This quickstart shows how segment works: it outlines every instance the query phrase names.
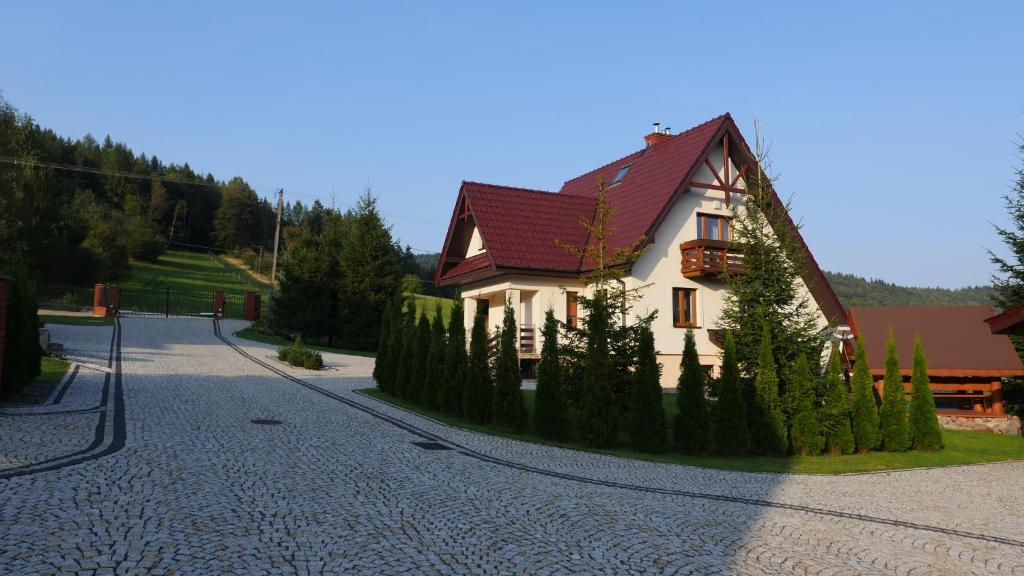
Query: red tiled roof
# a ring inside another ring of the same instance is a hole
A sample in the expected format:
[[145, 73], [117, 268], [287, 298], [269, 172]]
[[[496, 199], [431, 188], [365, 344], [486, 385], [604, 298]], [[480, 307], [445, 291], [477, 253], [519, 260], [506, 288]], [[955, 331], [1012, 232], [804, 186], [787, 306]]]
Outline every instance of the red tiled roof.
[[483, 253], [469, 257], [457, 264], [445, 274], [445, 278], [449, 279], [459, 277], [464, 275], [491, 267], [491, 261], [487, 254]]
[[1007, 336], [992, 334], [984, 319], [993, 316], [994, 310], [988, 306], [931, 306], [927, 307], [851, 307], [849, 315], [851, 326], [857, 334], [864, 339], [869, 367], [873, 373], [884, 373], [886, 343], [891, 329], [896, 345], [901, 372], [907, 374], [911, 371], [915, 336], [920, 335], [930, 374], [936, 375], [1024, 375], [1024, 366]]
[[592, 219], [595, 202], [592, 198], [566, 196], [540, 191], [470, 182], [464, 182], [462, 190], [489, 254], [497, 267], [542, 270], [575, 271], [578, 267], [578, 258], [557, 245], [557, 240], [574, 246], [581, 245], [586, 241], [586, 231], [580, 224], [580, 218]]

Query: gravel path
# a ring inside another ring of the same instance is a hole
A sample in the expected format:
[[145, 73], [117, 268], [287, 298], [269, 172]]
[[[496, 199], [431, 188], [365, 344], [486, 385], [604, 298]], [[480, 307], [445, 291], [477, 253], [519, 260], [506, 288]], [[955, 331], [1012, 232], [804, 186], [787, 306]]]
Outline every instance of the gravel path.
[[[276, 362], [273, 348], [229, 337], [243, 322], [222, 322], [219, 338], [210, 320], [123, 319], [118, 349], [113, 328], [53, 326], [55, 339], [92, 369], [82, 368], [60, 404], [34, 410], [69, 414], [0, 416], [0, 573], [338, 573], [523, 573], [527, 574], [600, 573], [1024, 574], [1024, 464], [1016, 463], [838, 477], [735, 473], [621, 459], [499, 439], [451, 428], [354, 393], [371, 385], [372, 358], [325, 354], [328, 370], [313, 373]], [[449, 448], [429, 451], [414, 444], [430, 440]], [[280, 425], [254, 425], [253, 419], [280, 420]]]

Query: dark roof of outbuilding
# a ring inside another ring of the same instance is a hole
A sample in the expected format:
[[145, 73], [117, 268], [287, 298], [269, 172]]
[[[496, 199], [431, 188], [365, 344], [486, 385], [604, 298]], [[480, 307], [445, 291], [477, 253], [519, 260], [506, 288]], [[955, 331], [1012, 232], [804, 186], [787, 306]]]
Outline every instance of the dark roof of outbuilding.
[[852, 329], [864, 339], [869, 367], [874, 374], [884, 373], [887, 340], [890, 332], [895, 339], [901, 372], [908, 375], [911, 371], [915, 337], [920, 335], [930, 374], [937, 376], [1001, 376], [1024, 375], [1024, 366], [1007, 336], [992, 334], [985, 320], [995, 313], [990, 306], [929, 306], [925, 307], [850, 307], [849, 316]]

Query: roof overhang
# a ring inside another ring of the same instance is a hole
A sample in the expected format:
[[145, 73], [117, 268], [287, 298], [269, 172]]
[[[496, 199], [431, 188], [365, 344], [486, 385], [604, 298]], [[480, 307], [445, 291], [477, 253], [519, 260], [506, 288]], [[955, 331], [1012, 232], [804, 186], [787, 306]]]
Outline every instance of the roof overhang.
[[1001, 313], [985, 319], [984, 321], [988, 323], [993, 334], [1008, 335], [1024, 335], [1024, 303], [1010, 308]]

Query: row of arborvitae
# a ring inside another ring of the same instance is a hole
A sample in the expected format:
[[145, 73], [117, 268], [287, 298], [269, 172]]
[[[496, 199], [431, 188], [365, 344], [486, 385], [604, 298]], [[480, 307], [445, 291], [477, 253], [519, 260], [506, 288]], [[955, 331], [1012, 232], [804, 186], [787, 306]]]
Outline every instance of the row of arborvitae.
[[512, 307], [506, 304], [502, 327], [498, 333], [498, 343], [493, 365], [489, 360], [489, 341], [485, 317], [477, 315], [472, 328], [468, 357], [466, 345], [462, 303], [458, 302], [453, 306], [446, 331], [441, 306], [436, 309], [432, 322], [424, 313], [417, 320], [414, 304], [396, 296], [385, 311], [374, 376], [381, 390], [431, 409], [462, 417], [479, 424], [494, 422], [510, 430], [523, 430], [526, 424], [526, 411], [521, 389], [521, 375], [517, 350], [518, 336]]
[[886, 371], [880, 410], [877, 403], [863, 343], [857, 340], [855, 368], [848, 386], [843, 375], [838, 351], [834, 349], [824, 373], [813, 370], [806, 356], [800, 356], [793, 367], [785, 372], [786, 391], [780, 395], [778, 370], [773, 355], [769, 332], [764, 329], [757, 373], [751, 384], [740, 377], [732, 334], [726, 333], [722, 370], [713, 417], [709, 417], [702, 370], [698, 362], [692, 333], [687, 333], [677, 400], [679, 411], [673, 431], [676, 449], [689, 454], [712, 453], [726, 455], [761, 454], [780, 455], [790, 453], [803, 455], [864, 453], [870, 450], [903, 451], [908, 449], [935, 450], [942, 446], [941, 430], [937, 421], [934, 401], [927, 377], [927, 364], [918, 338], [915, 347], [909, 416], [894, 340], [890, 339], [887, 346]]

